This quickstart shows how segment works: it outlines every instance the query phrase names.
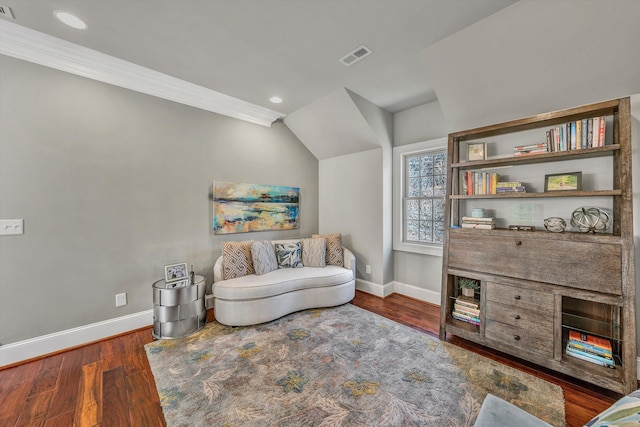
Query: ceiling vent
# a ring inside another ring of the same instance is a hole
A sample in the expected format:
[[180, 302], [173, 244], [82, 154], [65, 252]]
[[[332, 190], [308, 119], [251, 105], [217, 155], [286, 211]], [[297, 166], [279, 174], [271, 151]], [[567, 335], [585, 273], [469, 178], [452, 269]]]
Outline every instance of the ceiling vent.
[[11, 19], [15, 19], [15, 18], [11, 9], [10, 8], [10, 7], [3, 5], [0, 4], [0, 17], [3, 17]]
[[374, 53], [368, 47], [363, 44], [339, 59], [341, 63], [348, 67], [354, 64], [368, 56]]

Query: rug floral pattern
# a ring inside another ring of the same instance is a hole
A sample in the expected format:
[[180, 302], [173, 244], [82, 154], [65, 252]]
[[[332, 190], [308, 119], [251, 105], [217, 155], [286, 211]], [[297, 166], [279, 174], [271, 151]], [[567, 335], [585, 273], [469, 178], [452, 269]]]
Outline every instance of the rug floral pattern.
[[487, 393], [491, 393], [511, 402], [555, 426], [564, 426], [564, 399], [560, 388], [547, 382], [462, 349], [347, 303], [336, 308], [298, 312], [272, 322], [250, 327], [228, 327], [212, 322], [197, 333], [182, 339], [156, 341], [145, 346], [168, 426], [445, 426], [456, 427], [472, 426]]

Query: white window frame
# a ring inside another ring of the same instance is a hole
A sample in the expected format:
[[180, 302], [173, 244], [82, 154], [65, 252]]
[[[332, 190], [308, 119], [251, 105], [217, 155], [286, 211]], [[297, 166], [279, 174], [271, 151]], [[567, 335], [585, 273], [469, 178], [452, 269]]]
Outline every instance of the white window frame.
[[409, 252], [434, 256], [442, 256], [443, 252], [443, 244], [429, 243], [406, 242], [404, 239], [404, 206], [405, 182], [406, 172], [405, 168], [406, 162], [406, 157], [429, 152], [439, 152], [447, 150], [447, 137], [395, 147], [393, 149], [393, 249], [399, 251]]

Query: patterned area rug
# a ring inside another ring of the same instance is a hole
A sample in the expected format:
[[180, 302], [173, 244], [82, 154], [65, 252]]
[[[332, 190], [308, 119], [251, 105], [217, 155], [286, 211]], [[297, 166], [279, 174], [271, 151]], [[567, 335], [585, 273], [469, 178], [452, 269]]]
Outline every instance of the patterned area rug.
[[145, 346], [158, 390], [165, 418], [170, 426], [472, 426], [485, 396], [490, 393], [509, 401], [555, 426], [564, 426], [564, 398], [560, 387], [441, 341], [435, 338], [347, 303], [336, 308], [298, 312], [272, 322], [250, 327], [226, 327], [214, 321], [197, 333], [182, 339], [156, 341]]

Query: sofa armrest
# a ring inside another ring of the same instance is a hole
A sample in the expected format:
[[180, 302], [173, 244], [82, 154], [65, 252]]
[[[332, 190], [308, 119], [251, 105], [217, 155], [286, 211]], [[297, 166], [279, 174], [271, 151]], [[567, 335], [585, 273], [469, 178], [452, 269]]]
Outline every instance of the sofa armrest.
[[343, 247], [343, 257], [344, 259], [343, 264], [345, 268], [352, 270], [353, 274], [353, 278], [355, 279], [356, 275], [356, 260], [355, 256], [350, 250], [345, 247]]
[[214, 273], [213, 282], [218, 282], [223, 280], [223, 256], [219, 256], [214, 265], [213, 272]]

